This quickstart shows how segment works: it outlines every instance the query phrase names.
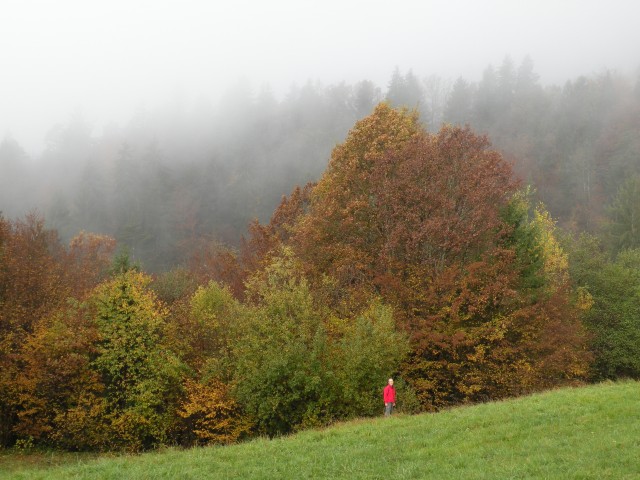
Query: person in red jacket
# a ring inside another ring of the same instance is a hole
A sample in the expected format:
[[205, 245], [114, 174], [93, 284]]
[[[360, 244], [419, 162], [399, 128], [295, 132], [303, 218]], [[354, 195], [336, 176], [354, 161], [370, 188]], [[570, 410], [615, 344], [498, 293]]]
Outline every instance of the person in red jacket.
[[385, 406], [385, 416], [390, 416], [395, 406], [396, 398], [396, 393], [395, 389], [393, 385], [394, 382], [392, 378], [388, 378], [388, 385], [384, 387], [383, 394], [383, 398]]

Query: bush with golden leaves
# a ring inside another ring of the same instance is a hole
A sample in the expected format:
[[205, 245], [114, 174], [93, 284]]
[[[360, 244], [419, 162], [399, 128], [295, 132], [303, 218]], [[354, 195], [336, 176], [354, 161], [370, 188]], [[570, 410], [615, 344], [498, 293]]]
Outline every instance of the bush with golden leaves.
[[177, 412], [180, 419], [180, 427], [182, 443], [190, 445], [229, 444], [235, 442], [250, 432], [252, 425], [250, 419], [242, 414], [238, 404], [230, 395], [228, 387], [220, 381], [214, 380], [204, 383], [188, 379], [185, 383], [185, 389], [187, 393], [187, 397], [181, 404]]

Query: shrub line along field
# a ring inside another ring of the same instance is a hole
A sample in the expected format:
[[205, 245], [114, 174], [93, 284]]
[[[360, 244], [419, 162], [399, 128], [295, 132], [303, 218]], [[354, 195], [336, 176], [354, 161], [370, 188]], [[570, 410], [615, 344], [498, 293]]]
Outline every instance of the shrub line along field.
[[97, 458], [68, 456], [62, 465], [48, 467], [29, 461], [29, 454], [6, 454], [0, 458], [0, 479], [200, 479], [204, 478], [237, 479], [257, 478], [442, 479], [509, 479], [538, 478], [561, 479], [640, 479], [640, 383], [628, 381], [552, 391], [512, 400], [456, 408], [435, 414], [358, 420], [327, 428], [274, 439], [262, 439], [227, 447], [194, 448], [190, 450], [170, 449], [141, 455]]

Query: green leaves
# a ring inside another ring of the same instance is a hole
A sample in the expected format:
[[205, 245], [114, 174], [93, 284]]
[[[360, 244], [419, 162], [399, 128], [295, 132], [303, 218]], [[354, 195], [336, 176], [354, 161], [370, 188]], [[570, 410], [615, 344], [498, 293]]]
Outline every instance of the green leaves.
[[253, 303], [245, 312], [246, 318], [240, 321], [242, 327], [232, 349], [235, 391], [238, 401], [255, 421], [259, 432], [271, 435], [286, 433], [300, 428], [325, 424], [334, 420], [374, 414], [380, 410], [380, 391], [386, 378], [397, 369], [408, 349], [407, 339], [396, 331], [391, 309], [378, 302], [373, 303], [355, 319], [339, 319], [332, 316], [327, 308], [316, 303], [308, 283], [300, 276], [299, 263], [289, 249], [284, 249], [265, 270], [250, 280], [248, 292]]
[[640, 249], [621, 251], [613, 262], [606, 257], [598, 240], [593, 237], [582, 236], [576, 242], [571, 252], [571, 273], [577, 285], [588, 292], [590, 299], [590, 308], [583, 314], [585, 323], [591, 333], [590, 343], [595, 356], [592, 372], [593, 377], [598, 380], [625, 377], [640, 378]]
[[162, 330], [166, 313], [148, 288], [150, 277], [133, 270], [128, 270], [98, 287], [91, 300], [95, 310], [95, 320], [99, 335], [96, 357], [92, 365], [100, 375], [105, 386], [106, 411], [103, 419], [110, 434], [110, 442], [113, 446], [136, 450], [165, 442], [172, 420], [172, 407], [180, 390], [180, 364], [171, 352], [163, 347]]
[[615, 253], [625, 249], [640, 247], [640, 176], [636, 175], [627, 179], [620, 187], [613, 201], [608, 210], [609, 216], [609, 221], [608, 230], [612, 247]]

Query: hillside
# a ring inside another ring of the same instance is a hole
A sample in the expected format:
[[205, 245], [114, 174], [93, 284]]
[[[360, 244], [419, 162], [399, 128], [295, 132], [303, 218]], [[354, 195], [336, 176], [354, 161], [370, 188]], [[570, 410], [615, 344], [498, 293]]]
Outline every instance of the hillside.
[[106, 479], [299, 478], [329, 478], [370, 479], [374, 478], [423, 479], [572, 478], [623, 479], [640, 478], [640, 423], [637, 419], [640, 408], [640, 382], [608, 383], [576, 389], [565, 389], [508, 401], [458, 408], [436, 414], [364, 420], [347, 423], [323, 430], [303, 432], [294, 436], [272, 440], [260, 440], [229, 447], [200, 448], [187, 451], [173, 449], [143, 455], [70, 462], [51, 468], [21, 466], [15, 456], [0, 457], [0, 478], [31, 479]]

